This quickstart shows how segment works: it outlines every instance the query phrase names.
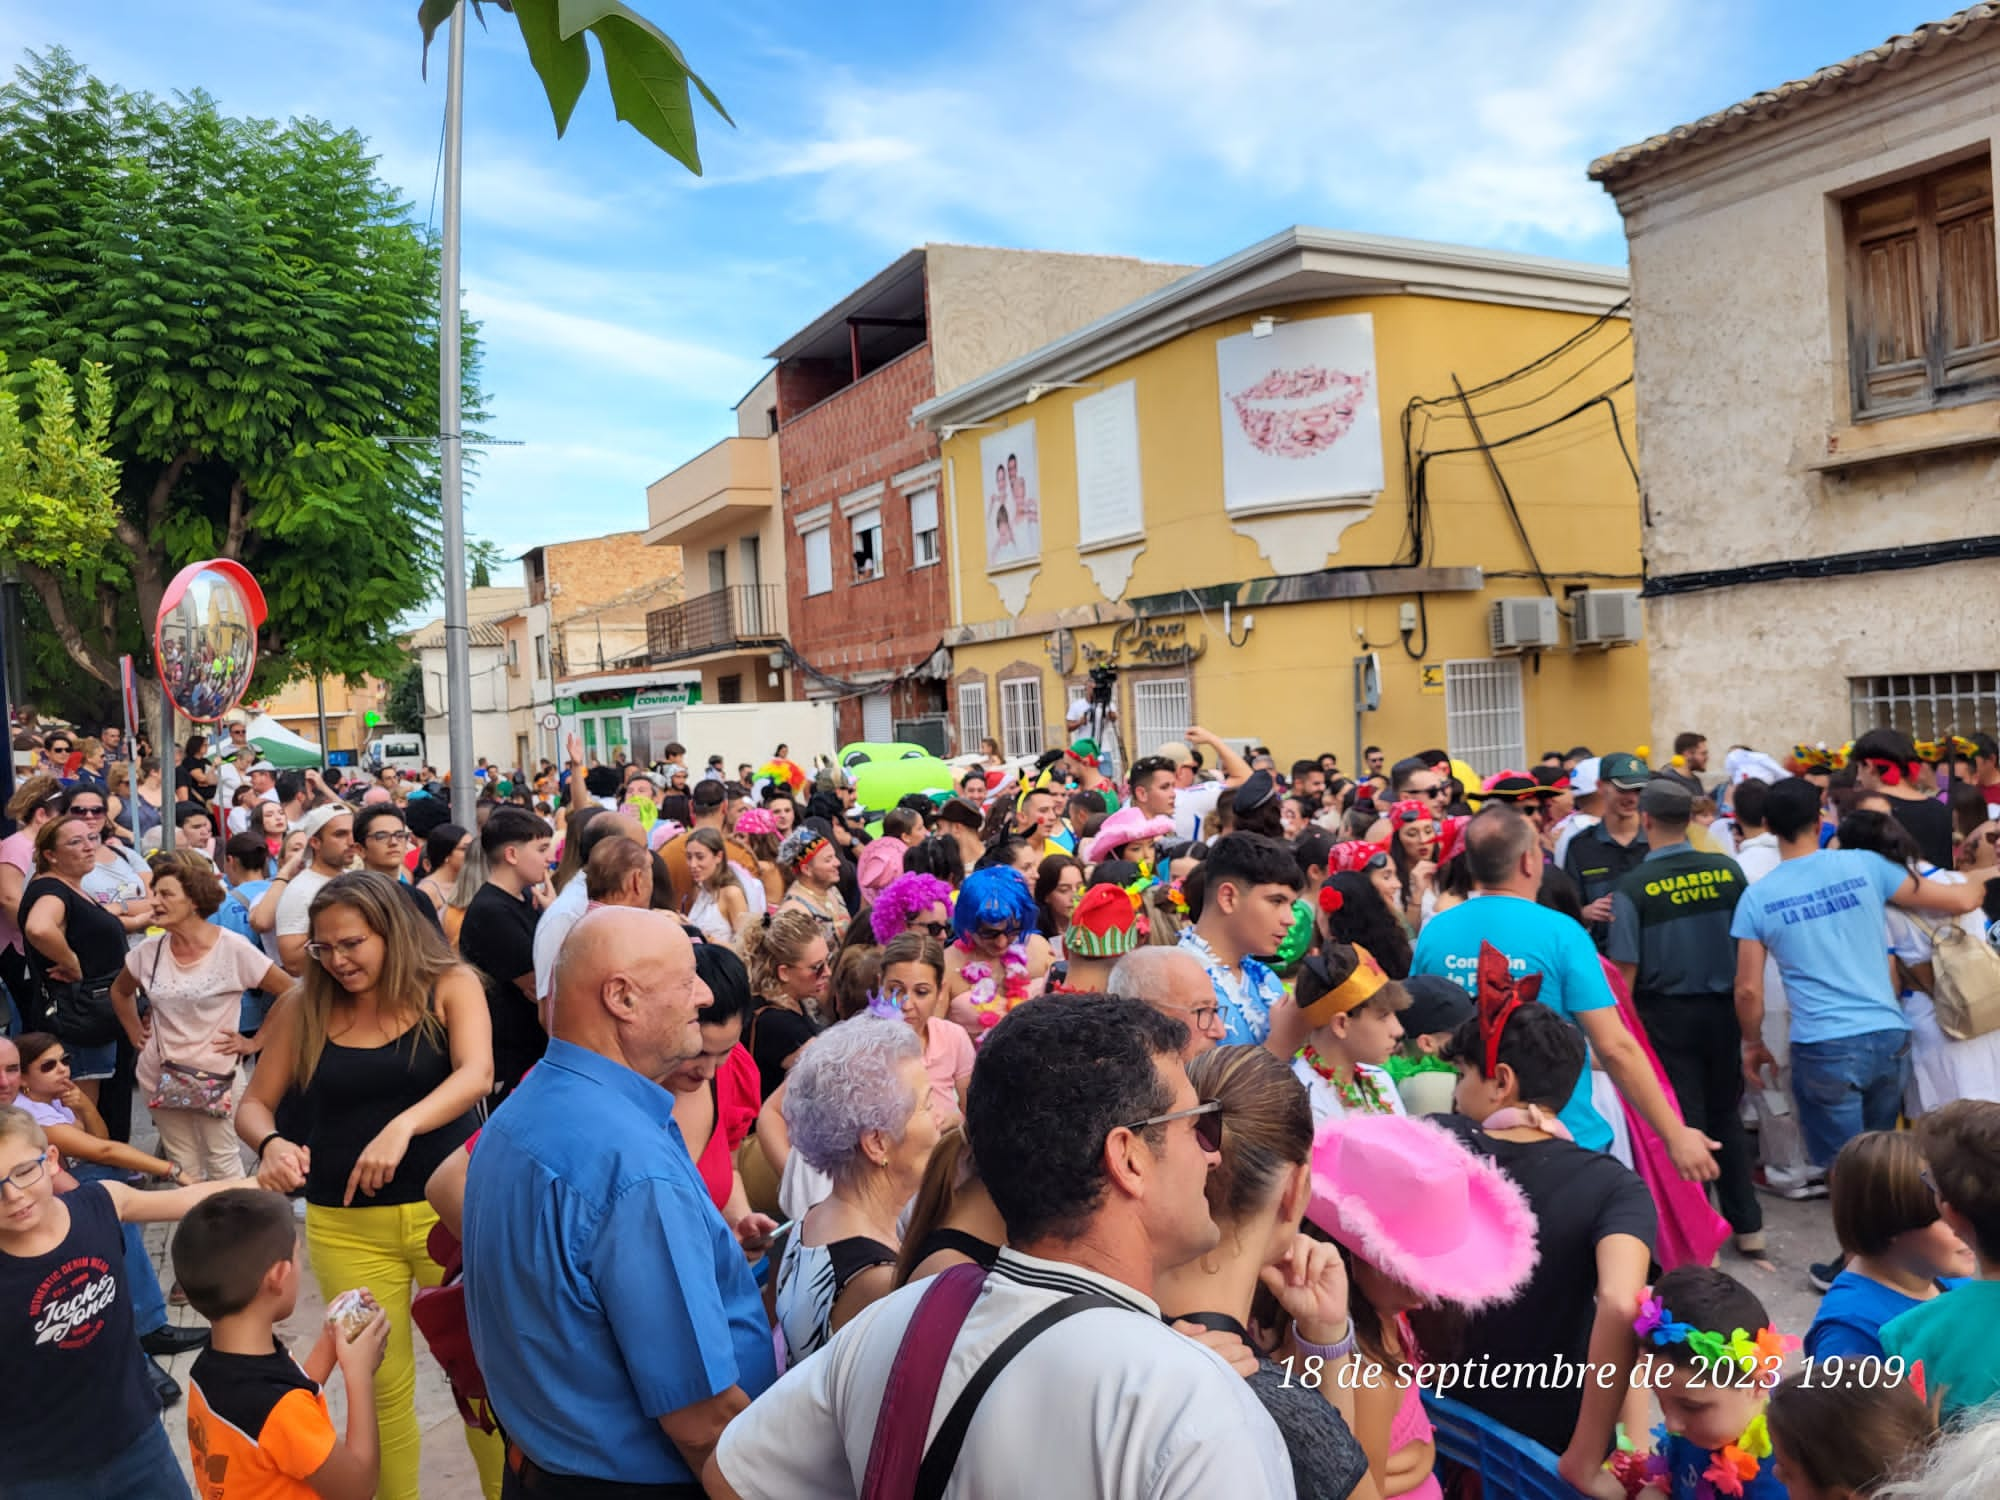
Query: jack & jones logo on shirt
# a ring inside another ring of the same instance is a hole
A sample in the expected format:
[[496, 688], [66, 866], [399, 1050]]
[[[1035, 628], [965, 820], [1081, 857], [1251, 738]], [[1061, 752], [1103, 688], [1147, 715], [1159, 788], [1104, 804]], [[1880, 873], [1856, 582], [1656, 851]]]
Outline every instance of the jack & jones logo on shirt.
[[64, 1263], [37, 1287], [28, 1306], [36, 1346], [52, 1343], [65, 1350], [87, 1347], [105, 1327], [106, 1314], [116, 1299], [118, 1283], [110, 1265], [100, 1257], [83, 1255]]

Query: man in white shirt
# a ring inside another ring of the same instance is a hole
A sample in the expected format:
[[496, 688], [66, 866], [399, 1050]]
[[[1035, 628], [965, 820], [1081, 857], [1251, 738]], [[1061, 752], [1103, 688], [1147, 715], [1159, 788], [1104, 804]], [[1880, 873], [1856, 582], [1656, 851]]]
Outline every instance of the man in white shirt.
[[[1186, 840], [1201, 839], [1204, 825], [1212, 817], [1223, 794], [1241, 784], [1251, 773], [1251, 767], [1232, 748], [1205, 729], [1197, 726], [1187, 731], [1186, 742], [1172, 741], [1159, 747], [1156, 755], [1135, 763], [1132, 773], [1133, 803], [1152, 816], [1169, 816], [1175, 820], [1175, 837]], [[1179, 772], [1194, 765], [1190, 746], [1204, 745], [1213, 750], [1223, 771], [1222, 780], [1179, 785]]]
[[309, 909], [313, 898], [325, 884], [348, 869], [353, 856], [353, 811], [344, 804], [330, 804], [312, 810], [296, 825], [308, 835], [302, 854], [303, 868], [294, 868], [290, 862], [272, 883], [283, 886], [274, 924], [279, 964], [296, 977], [303, 972], [306, 942], [310, 939]]
[[[986, 1387], [943, 1491], [947, 1500], [1082, 1500], [1086, 1497], [1290, 1497], [1295, 1487], [1283, 1438], [1245, 1381], [1217, 1354], [1166, 1326], [1151, 1293], [1158, 1274], [1212, 1250], [1220, 1236], [1203, 1197], [1215, 1105], [1201, 1106], [1178, 1057], [1186, 1039], [1184, 1025], [1132, 999], [1079, 996], [1059, 1006], [1022, 1006], [991, 1032], [973, 1070], [965, 1130], [1009, 1237], [956, 1336], [937, 1390], [899, 1393], [895, 1422], [923, 1429], [954, 1409], [972, 1376], [1029, 1320], [1080, 1294], [1105, 1299], [1043, 1328]], [[703, 1475], [709, 1495], [849, 1500], [860, 1491], [892, 1366], [919, 1303], [932, 1283], [905, 1287], [861, 1312], [823, 1350], [796, 1366], [728, 1425]]]
[[1601, 758], [1593, 757], [1579, 762], [1571, 771], [1569, 779], [1575, 810], [1558, 825], [1552, 856], [1553, 862], [1559, 869], [1563, 864], [1569, 845], [1576, 835], [1600, 823], [1603, 798], [1599, 777]]
[[251, 809], [233, 807], [234, 790], [227, 778], [234, 772], [239, 783], [246, 777], [259, 802], [276, 802], [280, 800], [275, 787], [276, 767], [267, 760], [256, 760], [240, 772], [237, 767], [242, 758], [239, 754], [238, 761], [224, 764], [217, 804], [228, 809], [228, 824], [231, 834], [250, 831]]
[[577, 814], [572, 815], [569, 836], [577, 840], [578, 868], [541, 914], [535, 929], [533, 952], [536, 991], [545, 1029], [549, 1027], [555, 964], [565, 938], [589, 907], [582, 867], [598, 844], [606, 839], [621, 836], [631, 838], [644, 849], [646, 841], [637, 824], [625, 815], [589, 808], [590, 816], [579, 827]]

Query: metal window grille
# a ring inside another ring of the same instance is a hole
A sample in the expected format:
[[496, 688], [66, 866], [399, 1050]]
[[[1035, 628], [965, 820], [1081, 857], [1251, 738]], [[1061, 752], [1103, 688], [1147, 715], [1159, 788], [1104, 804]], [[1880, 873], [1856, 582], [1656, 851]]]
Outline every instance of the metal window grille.
[[1445, 701], [1448, 751], [1455, 758], [1464, 760], [1483, 776], [1526, 765], [1525, 732], [1520, 664], [1517, 658], [1449, 661], [1445, 662]]
[[957, 690], [957, 713], [960, 753], [976, 753], [989, 733], [986, 683], [982, 680], [959, 683]]
[[1132, 682], [1133, 728], [1129, 752], [1135, 757], [1152, 756], [1163, 743], [1182, 739], [1191, 720], [1190, 686], [1187, 678], [1136, 679]]
[[1001, 682], [1002, 753], [1009, 758], [1029, 757], [1038, 754], [1043, 747], [1041, 680], [1037, 677]]
[[1876, 727], [1894, 727], [1919, 740], [1937, 740], [1951, 734], [2000, 733], [2000, 672], [1988, 671], [1894, 674], [1850, 678], [1851, 730], [1856, 737]]

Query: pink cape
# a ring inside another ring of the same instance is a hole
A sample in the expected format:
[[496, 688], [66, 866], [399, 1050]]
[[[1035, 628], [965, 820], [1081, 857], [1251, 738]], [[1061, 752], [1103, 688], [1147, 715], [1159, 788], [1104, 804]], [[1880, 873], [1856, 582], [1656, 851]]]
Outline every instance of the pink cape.
[[[1683, 1265], [1709, 1266], [1731, 1229], [1710, 1203], [1704, 1185], [1682, 1180], [1663, 1141], [1628, 1101], [1621, 1099], [1628, 1126], [1635, 1169], [1654, 1197], [1659, 1221], [1654, 1257], [1664, 1272]], [[1622, 1020], [1640, 1045], [1677, 1118], [1682, 1114], [1673, 1090], [1652, 1047], [1621, 971], [1611, 961], [1600, 959]]]

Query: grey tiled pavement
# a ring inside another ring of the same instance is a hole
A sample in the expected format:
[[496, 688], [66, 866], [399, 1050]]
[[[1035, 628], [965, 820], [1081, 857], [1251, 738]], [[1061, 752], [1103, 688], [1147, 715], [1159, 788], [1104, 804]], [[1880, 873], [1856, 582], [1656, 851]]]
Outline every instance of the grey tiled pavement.
[[[481, 1500], [477, 1475], [462, 1435], [463, 1426], [444, 1377], [419, 1335], [416, 1340], [417, 1358], [416, 1406], [423, 1433], [422, 1494], [425, 1500]], [[324, 1300], [307, 1264], [295, 1313], [279, 1330], [300, 1358], [315, 1340], [324, 1312]], [[173, 1286], [173, 1276], [168, 1251], [173, 1225], [153, 1224], [143, 1230], [164, 1289]], [[184, 1400], [162, 1413], [168, 1436], [185, 1470], [188, 1450]], [[143, 1102], [134, 1102], [133, 1141], [141, 1150], [156, 1150], [156, 1139]], [[338, 1375], [330, 1380], [327, 1394], [336, 1429], [344, 1430], [346, 1404]], [[191, 1353], [160, 1361], [184, 1386], [197, 1354]], [[201, 1326], [204, 1321], [189, 1308], [169, 1306], [169, 1320], [182, 1325]], [[306, 1259], [301, 1222], [301, 1257]]]

